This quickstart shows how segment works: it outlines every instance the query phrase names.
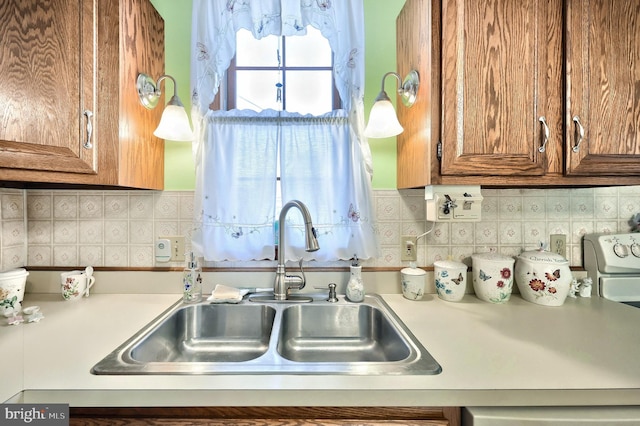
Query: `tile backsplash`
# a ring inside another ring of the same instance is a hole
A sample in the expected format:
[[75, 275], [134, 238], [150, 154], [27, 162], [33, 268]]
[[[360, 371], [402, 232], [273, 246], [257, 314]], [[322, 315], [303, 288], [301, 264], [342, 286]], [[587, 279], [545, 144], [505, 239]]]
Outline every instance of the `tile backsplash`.
[[193, 192], [115, 191], [35, 191], [27, 190], [27, 234], [28, 266], [82, 266], [87, 265], [117, 267], [151, 267], [155, 265], [153, 249], [155, 240], [160, 237], [191, 234]]
[[26, 247], [27, 235], [26, 206], [26, 192], [22, 190], [0, 188], [0, 271], [22, 266], [27, 263], [27, 252]]
[[[172, 263], [156, 263], [153, 252], [155, 239], [168, 236], [185, 235], [188, 246], [192, 227], [193, 191], [164, 191], [26, 190], [0, 188], [1, 233], [0, 238], [0, 265], [2, 270], [23, 266], [41, 267], [56, 266], [74, 267], [87, 265], [126, 268], [182, 265]], [[537, 247], [541, 242], [548, 244], [549, 234], [567, 234], [567, 254], [572, 266], [582, 266], [581, 235], [596, 232], [626, 232], [630, 230], [629, 219], [640, 211], [640, 186], [621, 187], [561, 189], [483, 189], [482, 221], [475, 223], [437, 223], [429, 233], [418, 241], [418, 265], [431, 266], [434, 261], [450, 257], [469, 263], [469, 256], [475, 252], [492, 251], [515, 256], [523, 250]], [[397, 268], [407, 264], [400, 261], [400, 235], [421, 235], [433, 225], [425, 221], [424, 190], [375, 190], [374, 194], [381, 253], [378, 258], [365, 261], [365, 266]], [[232, 264], [212, 263], [204, 266], [266, 266], [275, 262], [236, 262]], [[319, 266], [337, 266], [333, 263]]]

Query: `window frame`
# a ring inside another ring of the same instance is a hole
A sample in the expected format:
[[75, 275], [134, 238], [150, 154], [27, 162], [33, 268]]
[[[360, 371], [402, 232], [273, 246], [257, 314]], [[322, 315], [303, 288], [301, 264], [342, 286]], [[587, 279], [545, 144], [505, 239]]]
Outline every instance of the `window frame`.
[[[306, 67], [296, 66], [288, 67], [284, 64], [282, 67], [254, 66], [237, 66], [236, 61], [236, 54], [232, 59], [223, 79], [220, 88], [212, 105], [214, 109], [232, 110], [236, 108], [236, 75], [237, 71], [265, 71], [281, 70], [283, 81], [283, 92], [282, 96], [283, 110], [286, 110], [286, 71], [331, 71], [332, 91], [332, 110], [342, 109], [342, 101], [335, 83], [334, 64], [334, 56], [332, 51], [331, 66], [312, 66]], [[282, 62], [286, 65], [286, 44], [284, 40], [287, 36], [279, 36], [283, 38], [282, 47]], [[299, 36], [289, 36], [293, 38]]]

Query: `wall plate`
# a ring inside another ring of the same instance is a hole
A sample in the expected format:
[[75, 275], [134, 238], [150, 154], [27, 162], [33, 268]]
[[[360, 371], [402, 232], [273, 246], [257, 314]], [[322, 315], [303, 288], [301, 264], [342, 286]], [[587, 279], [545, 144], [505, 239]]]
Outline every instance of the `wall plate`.
[[566, 259], [566, 235], [562, 234], [550, 234], [550, 245], [549, 250], [560, 255]]
[[411, 236], [405, 235], [401, 237], [400, 245], [401, 247], [401, 261], [417, 261], [417, 236]]
[[168, 237], [171, 242], [171, 256], [170, 261], [175, 262], [185, 262], [185, 236], [172, 236]]

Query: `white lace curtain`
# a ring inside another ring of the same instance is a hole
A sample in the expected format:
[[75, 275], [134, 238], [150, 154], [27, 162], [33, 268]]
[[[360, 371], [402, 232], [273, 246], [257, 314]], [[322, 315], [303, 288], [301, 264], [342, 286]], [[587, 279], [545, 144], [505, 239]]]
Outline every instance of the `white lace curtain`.
[[[371, 182], [371, 157], [367, 141], [362, 135], [364, 124], [363, 100], [364, 82], [364, 28], [362, 0], [337, 1], [321, 0], [193, 0], [192, 62], [192, 119], [195, 127], [194, 158], [196, 165], [196, 190], [194, 206], [198, 225], [192, 240], [194, 251], [208, 260], [244, 260], [274, 258], [275, 199], [278, 149], [280, 151], [282, 195], [283, 202], [296, 198], [307, 204], [319, 233], [321, 250], [306, 254], [301, 248], [300, 216], [292, 212], [288, 215], [287, 230], [287, 257], [323, 260], [349, 259], [356, 253], [361, 259], [378, 255], [378, 245], [374, 230]], [[235, 32], [241, 28], [249, 29], [257, 39], [270, 35], [303, 35], [308, 24], [318, 28], [328, 40], [334, 54], [334, 76], [344, 109], [314, 118], [293, 113], [272, 111], [214, 111], [209, 108], [218, 90], [220, 82], [235, 53]]]

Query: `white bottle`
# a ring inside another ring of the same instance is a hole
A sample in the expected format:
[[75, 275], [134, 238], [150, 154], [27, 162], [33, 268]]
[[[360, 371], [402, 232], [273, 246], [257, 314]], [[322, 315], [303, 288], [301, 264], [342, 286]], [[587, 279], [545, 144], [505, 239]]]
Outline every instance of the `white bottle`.
[[345, 293], [347, 300], [357, 303], [362, 302], [364, 299], [365, 294], [364, 287], [362, 279], [361, 270], [361, 266], [359, 266], [357, 256], [355, 256], [353, 261], [350, 267], [350, 278], [347, 284]]
[[195, 303], [201, 300], [202, 294], [202, 284], [201, 269], [192, 251], [191, 253], [189, 261], [183, 272], [183, 302], [188, 303]]

